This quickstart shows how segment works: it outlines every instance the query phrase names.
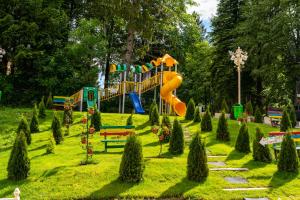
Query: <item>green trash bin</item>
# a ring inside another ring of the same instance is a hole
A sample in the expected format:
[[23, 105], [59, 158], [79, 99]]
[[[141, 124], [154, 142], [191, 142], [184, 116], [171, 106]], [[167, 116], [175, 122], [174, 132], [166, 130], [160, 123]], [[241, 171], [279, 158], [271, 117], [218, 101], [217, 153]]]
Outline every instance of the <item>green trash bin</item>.
[[238, 119], [238, 117], [242, 115], [243, 111], [243, 105], [239, 104], [235, 104], [233, 107], [234, 118], [237, 119]]

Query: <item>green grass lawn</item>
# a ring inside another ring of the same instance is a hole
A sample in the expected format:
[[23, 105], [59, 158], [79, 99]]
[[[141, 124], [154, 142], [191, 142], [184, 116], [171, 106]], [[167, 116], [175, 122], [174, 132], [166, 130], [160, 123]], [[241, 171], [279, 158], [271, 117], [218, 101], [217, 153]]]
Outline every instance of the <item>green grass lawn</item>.
[[[134, 124], [136, 128], [136, 133], [142, 141], [145, 164], [144, 180], [139, 184], [126, 184], [118, 181], [118, 172], [122, 154], [122, 149], [111, 149], [104, 153], [104, 145], [100, 142], [101, 138], [97, 133], [92, 140], [95, 153], [93, 157], [95, 164], [81, 166], [80, 161], [84, 160], [85, 152], [80, 145], [80, 135], [82, 128], [80, 121], [82, 113], [74, 112], [74, 124], [71, 128], [70, 135], [66, 137], [62, 145], [56, 146], [55, 154], [45, 155], [48, 136], [51, 132], [50, 128], [52, 116], [52, 111], [47, 111], [47, 119], [40, 121], [40, 133], [32, 134], [32, 143], [28, 148], [31, 165], [30, 177], [26, 180], [18, 182], [6, 180], [7, 174], [6, 168], [20, 114], [27, 112], [30, 116], [31, 109], [14, 109], [8, 108], [0, 110], [0, 197], [10, 197], [15, 187], [20, 187], [22, 199], [38, 200], [45, 199], [86, 199], [129, 198], [169, 198], [173, 197], [180, 198], [211, 199], [241, 199], [245, 197], [268, 197], [272, 199], [300, 199], [300, 174], [277, 173], [276, 160], [269, 164], [252, 161], [252, 154], [245, 155], [235, 152], [233, 147], [240, 127], [236, 121], [229, 121], [231, 141], [227, 143], [215, 141], [217, 120], [213, 120], [214, 129], [212, 132], [203, 134], [207, 147], [208, 155], [225, 155], [225, 158], [209, 158], [208, 161], [226, 161], [226, 167], [246, 167], [251, 170], [244, 172], [219, 172], [211, 171], [207, 180], [201, 184], [186, 180], [186, 166], [188, 150], [188, 141], [199, 128], [199, 124], [182, 121], [187, 138], [184, 155], [178, 156], [173, 156], [168, 153], [168, 144], [163, 145], [163, 158], [157, 158], [160, 149], [157, 136], [151, 133], [147, 115], [134, 115]], [[125, 125], [128, 114], [114, 114], [102, 113], [102, 125]], [[239, 187], [271, 187], [267, 190], [261, 191], [239, 191], [231, 192], [221, 190], [225, 188], [236, 188]], [[230, 184], [223, 179], [227, 176], [238, 176], [247, 178], [249, 182], [245, 184]], [[252, 141], [255, 131], [258, 124], [249, 123], [249, 129]], [[264, 125], [258, 126], [266, 133], [277, 129]]]

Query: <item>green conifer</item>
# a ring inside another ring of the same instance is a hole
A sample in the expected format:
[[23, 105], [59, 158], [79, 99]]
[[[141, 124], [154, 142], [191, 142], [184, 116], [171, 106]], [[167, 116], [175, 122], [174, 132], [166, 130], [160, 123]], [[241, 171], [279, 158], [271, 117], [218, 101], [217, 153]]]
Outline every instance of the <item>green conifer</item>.
[[184, 152], [184, 135], [182, 126], [177, 119], [175, 119], [173, 125], [172, 133], [171, 135], [169, 147], [169, 152], [174, 155], [181, 154]]
[[55, 152], [55, 147], [54, 142], [52, 137], [51, 136], [48, 138], [48, 142], [46, 148], [46, 154], [50, 154]]
[[285, 132], [289, 130], [287, 129], [290, 129], [292, 125], [291, 124], [289, 115], [286, 108], [285, 110], [284, 108], [284, 110], [281, 121], [280, 127], [280, 131]]
[[229, 113], [229, 108], [227, 104], [225, 97], [222, 102], [221, 111], [224, 111], [225, 113]]
[[295, 108], [291, 103], [288, 107], [288, 111], [290, 119], [292, 129], [293, 128], [297, 125], [296, 113]]
[[30, 145], [31, 143], [31, 135], [30, 128], [28, 124], [28, 122], [25, 116], [22, 116], [22, 117], [17, 129], [17, 134], [18, 134], [22, 131], [24, 132], [26, 139], [27, 145]]
[[47, 97], [46, 108], [48, 109], [52, 109], [53, 105], [53, 101], [52, 94], [50, 91], [48, 98]]
[[253, 108], [251, 100], [247, 102], [246, 105], [246, 113], [251, 116], [253, 113]]
[[130, 114], [128, 118], [127, 117], [126, 125], [129, 126], [133, 125], [133, 114], [134, 113]]
[[200, 109], [198, 106], [195, 108], [195, 110], [193, 122], [196, 123], [201, 122]]
[[94, 114], [91, 116], [91, 127], [92, 125], [95, 129], [95, 131], [100, 131], [100, 127], [102, 126], [101, 117], [101, 113], [95, 108]]
[[243, 153], [247, 153], [251, 152], [250, 147], [250, 142], [248, 130], [246, 123], [243, 123], [239, 131], [239, 133], [236, 141], [235, 148], [238, 151]]
[[186, 120], [193, 120], [195, 111], [195, 103], [193, 99], [191, 98], [188, 103], [185, 117]]
[[39, 104], [39, 112], [38, 117], [43, 119], [46, 118], [46, 112], [44, 100], [44, 96], [43, 96]]
[[263, 123], [263, 117], [260, 109], [257, 105], [256, 107], [254, 116], [255, 118], [255, 122], [258, 123]]
[[212, 125], [211, 115], [209, 110], [208, 108], [203, 116], [201, 123], [201, 131], [204, 132], [208, 132], [212, 131], [213, 128]]
[[173, 128], [172, 127], [172, 126], [169, 116], [165, 114], [164, 116], [163, 114], [162, 122], [161, 123], [161, 127], [164, 127], [165, 126], [169, 129]]
[[230, 135], [229, 135], [227, 119], [226, 119], [224, 111], [223, 111], [219, 119], [217, 131], [217, 137], [216, 135], [217, 140], [225, 141], [229, 141], [230, 139]]
[[155, 125], [159, 126], [159, 122], [160, 124], [159, 119], [159, 114], [158, 110], [157, 105], [155, 105], [152, 110], [151, 119], [151, 124], [152, 126]]
[[56, 144], [60, 144], [63, 140], [62, 130], [61, 129], [61, 125], [58, 117], [56, 113], [54, 113], [51, 127], [53, 135], [54, 141], [55, 139]]
[[254, 141], [253, 139], [253, 158], [255, 161], [259, 161], [269, 163], [273, 160], [272, 159], [270, 151], [268, 145], [262, 146], [264, 145], [260, 144], [261, 139], [265, 136], [264, 135], [259, 128], [256, 128], [256, 136]]

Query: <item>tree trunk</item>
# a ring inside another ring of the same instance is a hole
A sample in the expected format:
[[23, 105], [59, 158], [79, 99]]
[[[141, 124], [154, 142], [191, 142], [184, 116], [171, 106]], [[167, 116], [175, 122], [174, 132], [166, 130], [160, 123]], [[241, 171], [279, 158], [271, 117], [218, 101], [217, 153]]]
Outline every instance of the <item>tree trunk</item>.
[[107, 48], [108, 52], [106, 57], [105, 79], [105, 83], [104, 88], [107, 88], [109, 85], [109, 81], [110, 65], [111, 53], [113, 44], [113, 36], [114, 24], [114, 20], [111, 20], [107, 26], [106, 25], [107, 30], [106, 33], [108, 40], [108, 44]]
[[110, 66], [110, 53], [109, 51], [106, 57], [106, 61], [105, 76], [105, 83], [104, 88], [107, 88], [109, 85], [109, 78], [110, 68], [109, 70]]
[[131, 28], [129, 28], [128, 32], [127, 41], [127, 45], [125, 54], [124, 58], [124, 62], [128, 65], [129, 64], [131, 64], [132, 60], [133, 51], [134, 45], [134, 30]]

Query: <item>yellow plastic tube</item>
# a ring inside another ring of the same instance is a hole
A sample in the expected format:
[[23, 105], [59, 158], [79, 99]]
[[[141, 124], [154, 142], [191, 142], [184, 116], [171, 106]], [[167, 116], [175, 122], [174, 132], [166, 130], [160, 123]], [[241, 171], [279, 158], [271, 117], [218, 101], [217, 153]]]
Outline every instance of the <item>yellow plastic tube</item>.
[[163, 100], [170, 104], [177, 115], [181, 116], [185, 116], [186, 110], [186, 104], [178, 99], [175, 95], [172, 94], [173, 91], [181, 85], [182, 81], [182, 76], [179, 74], [175, 72], [172, 72], [167, 71], [163, 72], [163, 85], [160, 91], [160, 94]]

